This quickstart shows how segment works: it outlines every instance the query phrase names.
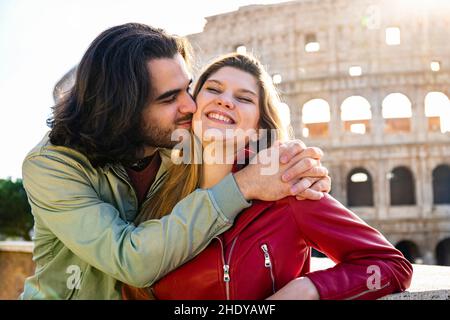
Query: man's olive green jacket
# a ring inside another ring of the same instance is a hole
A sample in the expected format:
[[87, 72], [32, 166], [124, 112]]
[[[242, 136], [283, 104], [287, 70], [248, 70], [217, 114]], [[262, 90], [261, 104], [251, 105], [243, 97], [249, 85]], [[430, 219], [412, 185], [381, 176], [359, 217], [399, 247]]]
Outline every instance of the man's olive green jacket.
[[[179, 203], [170, 214], [158, 220], [149, 220], [137, 226], [132, 223], [138, 211], [138, 200], [125, 170], [121, 165], [110, 165], [100, 168], [94, 168], [86, 156], [70, 148], [52, 145], [47, 136], [27, 155], [23, 163], [23, 182], [32, 210], [35, 221], [33, 258], [36, 264], [35, 274], [26, 280], [21, 299], [120, 299], [120, 287], [122, 282], [138, 287], [146, 287], [190, 259], [206, 247], [212, 238], [230, 227], [236, 215], [250, 204], [243, 197], [231, 174], [211, 189], [204, 190], [198, 189]], [[155, 180], [147, 195], [147, 200], [163, 181], [170, 162], [170, 153], [166, 150], [160, 150], [162, 163]]]

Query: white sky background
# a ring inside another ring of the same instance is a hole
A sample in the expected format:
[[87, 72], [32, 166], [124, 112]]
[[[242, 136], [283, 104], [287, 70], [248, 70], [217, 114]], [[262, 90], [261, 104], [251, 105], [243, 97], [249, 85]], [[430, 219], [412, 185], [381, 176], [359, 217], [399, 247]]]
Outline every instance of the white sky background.
[[282, 2], [272, 0], [192, 0], [188, 1], [164, 0], [160, 1], [130, 0], [125, 1], [109, 0], [0, 0], [0, 178], [20, 178], [22, 161], [26, 154], [43, 136], [48, 129], [44, 123], [51, 112], [50, 108], [53, 104], [52, 93], [55, 83], [72, 67], [79, 61], [92, 40], [104, 30], [112, 26], [128, 22], [139, 22], [161, 27], [172, 33], [183, 35], [202, 31], [205, 22], [204, 17], [235, 10], [240, 6], [252, 4], [264, 4]]

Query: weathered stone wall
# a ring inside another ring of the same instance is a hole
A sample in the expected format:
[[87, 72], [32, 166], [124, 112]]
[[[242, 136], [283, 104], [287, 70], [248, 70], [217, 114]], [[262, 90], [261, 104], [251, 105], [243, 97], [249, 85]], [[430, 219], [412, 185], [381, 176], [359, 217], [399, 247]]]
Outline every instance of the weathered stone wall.
[[[374, 205], [370, 207], [356, 207], [350, 208], [372, 225], [380, 229], [393, 244], [406, 240], [417, 245], [421, 262], [434, 265], [438, 245], [445, 240], [450, 241], [450, 204], [433, 204], [432, 172], [440, 164], [450, 165], [450, 133], [428, 131], [428, 120], [425, 114], [425, 97], [430, 92], [441, 92], [450, 98], [450, 43], [446, 38], [450, 29], [450, 2], [439, 1], [440, 8], [433, 7], [434, 0], [422, 4], [399, 0], [302, 0], [270, 5], [253, 5], [240, 8], [236, 11], [209, 17], [203, 32], [189, 36], [195, 50], [198, 65], [202, 65], [212, 58], [224, 53], [234, 51], [241, 45], [261, 59], [270, 74], [280, 74], [283, 80], [278, 86], [283, 99], [290, 107], [292, 124], [296, 137], [302, 139], [309, 145], [319, 146], [325, 151], [324, 164], [329, 168], [332, 179], [332, 195], [344, 204], [348, 205], [347, 184], [349, 172], [358, 167], [368, 170], [373, 180]], [[411, 103], [410, 131], [405, 133], [388, 133], [385, 128], [387, 121], [382, 115], [382, 104], [387, 95], [398, 92], [405, 95]], [[345, 99], [352, 96], [362, 96], [370, 103], [371, 118], [368, 122], [369, 132], [359, 135], [346, 131], [341, 116], [341, 106]], [[329, 105], [328, 137], [303, 137], [302, 106], [312, 99], [324, 99]], [[412, 172], [416, 202], [412, 205], [391, 206], [389, 180], [390, 171], [397, 166], [405, 166]], [[399, 27], [401, 32], [401, 45], [389, 46], [385, 40], [385, 29], [392, 26]], [[321, 50], [315, 52], [305, 52], [305, 42], [308, 34], [314, 34]], [[355, 77], [349, 75], [349, 66], [361, 65], [363, 75]], [[437, 73], [430, 69], [430, 61], [439, 61], [442, 67]]]
[[32, 243], [28, 242], [0, 242], [0, 300], [10, 300], [17, 299], [22, 292], [25, 279], [34, 273], [34, 263], [32, 260]]
[[[410, 287], [405, 292], [393, 294], [380, 298], [383, 300], [450, 300], [450, 267], [439, 266], [421, 265], [413, 264], [413, 276]], [[334, 266], [335, 265], [330, 259], [324, 258], [312, 258], [311, 267], [311, 271], [323, 270]]]

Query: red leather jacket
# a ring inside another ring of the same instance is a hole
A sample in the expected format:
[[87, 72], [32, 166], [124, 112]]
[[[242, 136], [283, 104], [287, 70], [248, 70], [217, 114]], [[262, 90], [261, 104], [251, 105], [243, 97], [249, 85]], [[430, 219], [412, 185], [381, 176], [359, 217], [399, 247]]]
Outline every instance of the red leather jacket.
[[[215, 238], [206, 249], [193, 259], [159, 280], [153, 287], [153, 293], [157, 299], [264, 299], [271, 295], [296, 277], [307, 276], [316, 286], [321, 299], [375, 299], [391, 293], [405, 290], [409, 286], [412, 275], [412, 265], [378, 231], [371, 227], [329, 195], [318, 201], [298, 201], [293, 196], [275, 202], [253, 201], [253, 205], [238, 216], [233, 227], [220, 236]], [[311, 247], [318, 249], [334, 261], [336, 265], [330, 269], [310, 272], [310, 261]], [[124, 298], [137, 298], [143, 291], [134, 291], [129, 289], [124, 291]]]

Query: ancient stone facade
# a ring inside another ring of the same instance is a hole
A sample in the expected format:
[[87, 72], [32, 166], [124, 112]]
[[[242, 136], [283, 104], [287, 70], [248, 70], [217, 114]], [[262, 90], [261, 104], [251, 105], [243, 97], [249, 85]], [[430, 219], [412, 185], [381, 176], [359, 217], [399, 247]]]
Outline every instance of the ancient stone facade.
[[243, 7], [237, 11], [209, 17], [203, 32], [188, 37], [193, 45], [198, 65], [202, 65], [219, 54], [240, 50], [251, 52], [260, 59], [274, 78], [283, 99], [290, 107], [291, 121], [296, 137], [302, 139], [309, 145], [320, 146], [325, 152], [324, 164], [330, 169], [333, 185], [332, 194], [372, 225], [380, 229], [386, 237], [416, 263], [439, 264], [450, 265], [450, 99], [450, 3], [438, 0], [423, 1], [381, 0], [301, 0], [272, 5], [255, 5]]

